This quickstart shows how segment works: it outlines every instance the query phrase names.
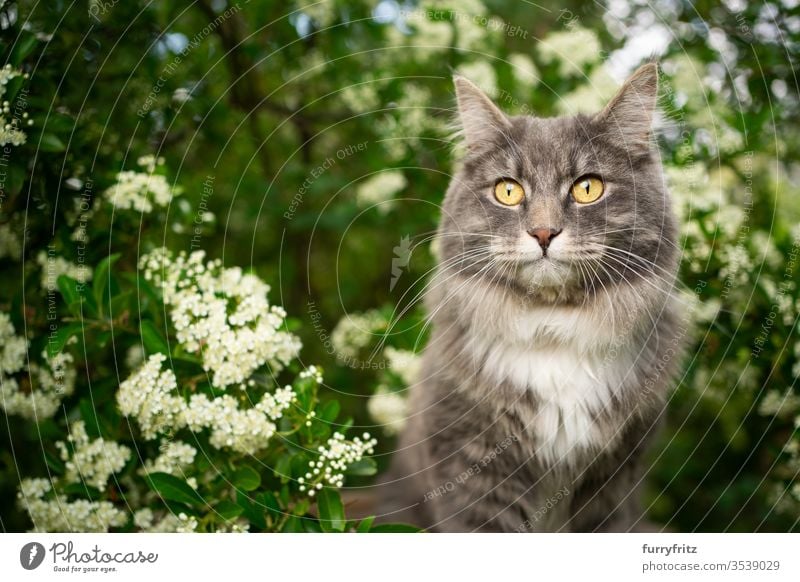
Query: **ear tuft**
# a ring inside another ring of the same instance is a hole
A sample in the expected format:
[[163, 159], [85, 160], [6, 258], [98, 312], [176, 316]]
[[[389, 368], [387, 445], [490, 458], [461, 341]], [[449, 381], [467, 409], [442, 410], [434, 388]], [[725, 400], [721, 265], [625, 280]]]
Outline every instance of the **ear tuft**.
[[633, 147], [649, 147], [654, 115], [656, 108], [658, 92], [658, 67], [656, 63], [649, 63], [642, 66], [634, 72], [622, 86], [616, 95], [595, 118], [606, 123], [619, 132], [626, 146]]
[[495, 136], [499, 132], [504, 132], [509, 130], [511, 126], [507, 117], [480, 88], [463, 76], [455, 75], [454, 78], [460, 122], [467, 147], [474, 148], [478, 147]]

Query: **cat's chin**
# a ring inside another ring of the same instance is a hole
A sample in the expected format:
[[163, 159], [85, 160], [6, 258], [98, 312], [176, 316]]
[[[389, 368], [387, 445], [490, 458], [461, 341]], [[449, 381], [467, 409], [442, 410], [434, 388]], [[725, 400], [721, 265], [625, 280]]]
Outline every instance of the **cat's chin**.
[[554, 260], [549, 258], [542, 258], [532, 261], [523, 263], [518, 271], [520, 280], [524, 283], [536, 287], [551, 287], [562, 288], [572, 283], [571, 270], [568, 264], [561, 261]]
[[528, 299], [556, 303], [574, 300], [576, 293], [580, 294], [583, 292], [577, 288], [578, 282], [574, 271], [569, 263], [549, 258], [543, 258], [534, 261], [523, 263], [517, 271], [517, 278], [519, 285]]

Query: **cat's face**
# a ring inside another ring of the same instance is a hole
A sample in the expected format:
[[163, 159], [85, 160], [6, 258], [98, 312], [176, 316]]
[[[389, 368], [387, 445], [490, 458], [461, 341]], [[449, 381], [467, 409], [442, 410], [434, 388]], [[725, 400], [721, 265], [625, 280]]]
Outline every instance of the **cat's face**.
[[460, 77], [456, 81], [459, 109], [467, 150], [463, 165], [452, 181], [445, 200], [441, 231], [442, 267], [545, 300], [579, 302], [589, 293], [616, 285], [665, 284], [676, 267], [675, 224], [658, 157], [649, 140], [657, 89], [657, 68], [648, 64], [635, 73], [606, 108], [596, 115], [559, 118], [507, 117], [478, 88]]

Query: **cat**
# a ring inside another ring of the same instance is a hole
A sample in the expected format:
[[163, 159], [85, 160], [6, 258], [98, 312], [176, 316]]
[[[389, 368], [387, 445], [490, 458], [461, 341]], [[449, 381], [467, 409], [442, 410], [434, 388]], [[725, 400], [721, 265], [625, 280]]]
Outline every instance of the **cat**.
[[655, 435], [682, 358], [684, 317], [675, 287], [678, 261], [677, 225], [653, 137], [658, 91], [658, 65], [650, 62], [637, 70], [599, 114], [552, 118], [506, 115], [477, 86], [461, 76], [454, 77], [458, 113], [465, 153], [445, 195], [439, 233], [439, 263], [425, 299], [433, 331], [422, 358], [422, 374], [410, 391], [410, 412], [389, 472], [380, 488], [382, 518], [388, 521], [408, 521], [431, 531], [456, 532], [489, 531], [630, 531], [647, 527], [637, 495], [646, 472], [642, 457]]

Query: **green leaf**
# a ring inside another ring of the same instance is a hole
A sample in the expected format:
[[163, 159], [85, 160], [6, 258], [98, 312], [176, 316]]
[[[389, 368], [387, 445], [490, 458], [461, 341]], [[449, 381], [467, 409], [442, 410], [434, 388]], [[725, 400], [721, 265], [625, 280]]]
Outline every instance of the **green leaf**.
[[356, 530], [357, 533], [365, 533], [369, 532], [375, 519], [375, 516], [369, 516], [360, 522], [357, 527]]
[[423, 531], [414, 525], [398, 523], [396, 524], [380, 524], [375, 526], [370, 529], [370, 533], [417, 533]]
[[347, 475], [362, 476], [371, 476], [377, 474], [377, 465], [373, 459], [369, 458], [363, 458], [353, 463], [348, 466], [345, 472]]
[[285, 481], [291, 478], [292, 473], [291, 468], [292, 457], [289, 455], [284, 455], [279, 458], [273, 470], [275, 475], [281, 479], [281, 481]]
[[264, 492], [261, 497], [261, 500], [266, 509], [267, 513], [274, 519], [280, 519], [282, 512], [279, 503], [277, 499], [272, 493], [268, 492]]
[[45, 462], [50, 470], [59, 475], [64, 473], [65, 467], [63, 460], [58, 456], [54, 454], [49, 451], [45, 450], [44, 453]]
[[226, 520], [231, 520], [237, 518], [244, 512], [244, 508], [232, 501], [226, 499], [217, 504], [214, 509], [220, 516]]
[[197, 492], [193, 489], [184, 481], [170, 474], [157, 472], [148, 474], [147, 481], [152, 490], [158, 493], [165, 499], [179, 502], [191, 505], [203, 505], [203, 500]]
[[331, 423], [335, 420], [338, 415], [340, 411], [340, 403], [336, 400], [330, 400], [322, 406], [320, 410], [317, 415], [318, 419], [323, 422]]
[[109, 283], [110, 271], [112, 266], [121, 256], [118, 252], [106, 257], [99, 262], [95, 269], [93, 276], [93, 294], [100, 313], [104, 312], [103, 306], [105, 302], [105, 291]]
[[152, 321], [148, 320], [142, 320], [140, 324], [141, 333], [143, 342], [146, 349], [150, 354], [161, 353], [169, 356], [169, 349], [166, 341], [161, 334]]
[[79, 334], [83, 331], [83, 327], [81, 323], [76, 322], [65, 325], [58, 328], [55, 333], [48, 335], [47, 348], [48, 357], [52, 358], [61, 352], [68, 341], [72, 337]]
[[236, 496], [236, 503], [244, 509], [244, 515], [250, 522], [253, 525], [260, 530], [266, 529], [266, 523], [265, 512], [259, 507], [249, 498], [247, 493], [242, 491], [237, 491]]
[[66, 148], [65, 144], [56, 135], [47, 133], [49, 134], [43, 134], [37, 148], [41, 151], [50, 152], [63, 152]]
[[10, 165], [8, 169], [8, 177], [5, 184], [5, 192], [0, 187], [0, 194], [4, 194], [7, 196], [13, 196], [20, 192], [28, 175], [26, 169], [15, 165]]
[[102, 493], [94, 487], [81, 483], [69, 483], [63, 487], [62, 492], [68, 495], [74, 495], [86, 498], [90, 500], [98, 500], [103, 497]]
[[301, 519], [294, 515], [291, 515], [287, 520], [281, 530], [282, 532], [287, 533], [301, 533], [305, 532]]
[[32, 51], [37, 44], [38, 40], [35, 35], [28, 33], [29, 34], [22, 35], [20, 40], [16, 43], [9, 59], [9, 62], [15, 66], [19, 66], [27, 56], [29, 56]]
[[[81, 296], [79, 289], [82, 284], [67, 275], [60, 275], [57, 280], [57, 284], [65, 303], [69, 306], [71, 311], [73, 311], [73, 305], [77, 304], [80, 305], [81, 300]], [[78, 309], [78, 314], [80, 313], [80, 309]]]
[[233, 483], [238, 488], [245, 491], [252, 491], [258, 488], [261, 483], [261, 477], [259, 473], [249, 466], [245, 466], [236, 470], [233, 476]]
[[112, 298], [109, 305], [109, 317], [114, 318], [119, 316], [130, 309], [130, 300], [133, 295], [132, 291], [125, 291]]
[[339, 494], [337, 490], [327, 487], [325, 487], [318, 492], [317, 499], [319, 514], [320, 525], [324, 532], [343, 532], [346, 524], [344, 513], [344, 507]]
[[89, 398], [82, 398], [79, 403], [79, 410], [88, 435], [93, 438], [97, 438], [103, 436], [99, 420], [94, 406]]

